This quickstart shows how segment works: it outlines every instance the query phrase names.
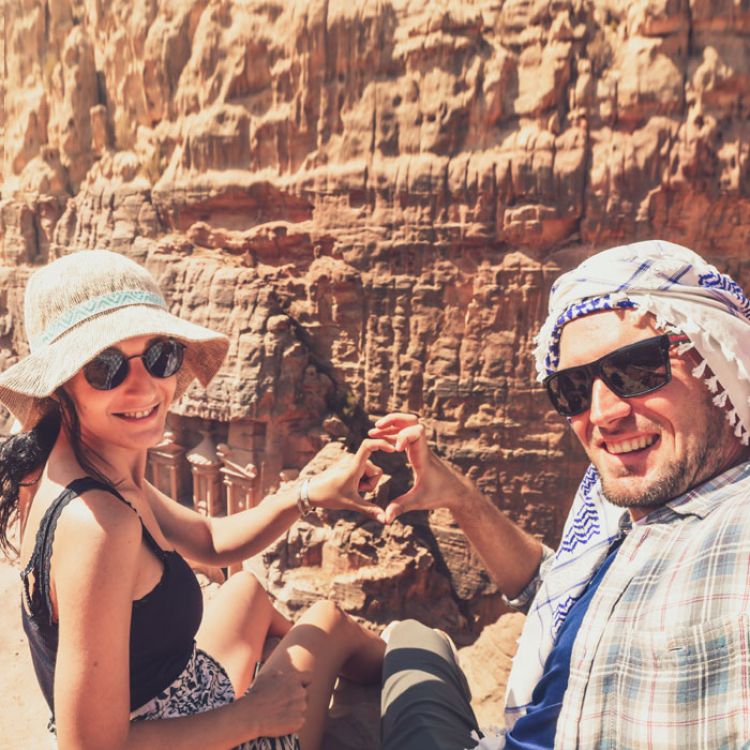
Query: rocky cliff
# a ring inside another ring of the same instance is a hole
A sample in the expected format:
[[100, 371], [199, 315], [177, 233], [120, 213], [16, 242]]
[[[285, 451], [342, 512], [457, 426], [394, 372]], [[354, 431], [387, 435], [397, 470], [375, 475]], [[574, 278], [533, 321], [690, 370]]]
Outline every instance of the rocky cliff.
[[[159, 278], [174, 312], [226, 332], [232, 341], [228, 362], [207, 392], [195, 388], [174, 408], [175, 451], [192, 449], [204, 435], [239, 452], [257, 468], [250, 500], [295, 474], [337, 437], [356, 444], [372, 419], [396, 408], [419, 412], [431, 430], [435, 446], [515, 518], [553, 544], [585, 462], [535, 382], [530, 352], [552, 278], [587, 254], [622, 241], [657, 236], [690, 245], [748, 284], [750, 84], [750, 10], [732, 0], [521, 0], [461, 2], [402, 0], [323, 1], [160, 0], [156, 1], [15, 0], [4, 5], [0, 231], [0, 367], [26, 351], [19, 311], [23, 282], [33, 268], [63, 253], [94, 247], [114, 248], [146, 264]], [[372, 623], [414, 614], [469, 642], [502, 611], [498, 597], [449, 517], [437, 513], [383, 530], [349, 517], [330, 518], [331, 527], [296, 526], [266, 560], [270, 587], [293, 611], [320, 594], [339, 597], [350, 611]], [[407, 481], [402, 468], [390, 466], [396, 487]], [[190, 495], [188, 464], [178, 470]]]

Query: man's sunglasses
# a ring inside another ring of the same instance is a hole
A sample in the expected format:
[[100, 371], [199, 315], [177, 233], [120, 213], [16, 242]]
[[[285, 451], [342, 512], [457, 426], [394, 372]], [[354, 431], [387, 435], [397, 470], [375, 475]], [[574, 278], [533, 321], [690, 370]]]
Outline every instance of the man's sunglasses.
[[689, 340], [687, 336], [662, 334], [618, 349], [591, 363], [561, 370], [547, 377], [543, 382], [553, 406], [562, 416], [571, 417], [582, 413], [590, 408], [594, 380], [598, 377], [619, 397], [627, 398], [647, 394], [665, 386], [671, 379], [669, 350], [672, 346]]
[[131, 359], [141, 358], [145, 368], [151, 376], [159, 378], [167, 378], [178, 372], [183, 364], [185, 345], [171, 338], [157, 340], [149, 344], [141, 355], [127, 356], [115, 348], [108, 348], [84, 366], [83, 373], [88, 383], [97, 390], [111, 390], [123, 383], [127, 377], [130, 367], [129, 363]]

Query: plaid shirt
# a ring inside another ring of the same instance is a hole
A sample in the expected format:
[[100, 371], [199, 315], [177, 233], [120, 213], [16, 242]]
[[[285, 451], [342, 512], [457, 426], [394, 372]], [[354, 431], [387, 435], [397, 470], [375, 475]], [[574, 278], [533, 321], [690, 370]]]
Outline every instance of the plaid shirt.
[[714, 750], [740, 747], [750, 739], [750, 462], [728, 471], [653, 512], [640, 523], [633, 525], [592, 601], [577, 636], [572, 655], [569, 682], [557, 728], [555, 747], [564, 750], [573, 748]]

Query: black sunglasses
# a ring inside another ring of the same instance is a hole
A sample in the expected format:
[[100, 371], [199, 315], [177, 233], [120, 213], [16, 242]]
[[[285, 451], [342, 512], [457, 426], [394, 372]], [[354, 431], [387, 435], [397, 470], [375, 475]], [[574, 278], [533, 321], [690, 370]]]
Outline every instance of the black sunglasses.
[[129, 359], [141, 358], [148, 373], [153, 377], [162, 378], [170, 377], [179, 371], [183, 363], [185, 345], [178, 341], [169, 338], [156, 340], [148, 345], [141, 355], [127, 356], [115, 348], [110, 348], [104, 351], [84, 366], [83, 373], [88, 383], [97, 390], [110, 390], [116, 388], [125, 381], [129, 372]]
[[562, 416], [571, 417], [582, 413], [590, 408], [593, 383], [598, 376], [617, 396], [625, 398], [647, 394], [665, 386], [671, 379], [669, 350], [672, 346], [689, 340], [687, 336], [662, 334], [615, 350], [595, 361], [584, 365], [563, 369], [549, 376], [543, 381], [553, 406]]

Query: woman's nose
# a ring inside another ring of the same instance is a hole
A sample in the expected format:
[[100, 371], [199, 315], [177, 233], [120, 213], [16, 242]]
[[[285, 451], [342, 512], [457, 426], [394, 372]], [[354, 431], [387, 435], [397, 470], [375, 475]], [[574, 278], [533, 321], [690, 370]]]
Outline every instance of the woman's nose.
[[129, 390], [143, 390], [148, 391], [154, 389], [153, 377], [146, 368], [141, 357], [133, 357], [128, 360], [129, 370], [123, 385]]

